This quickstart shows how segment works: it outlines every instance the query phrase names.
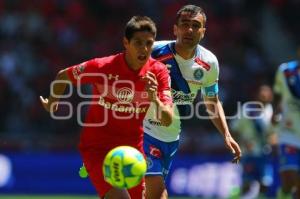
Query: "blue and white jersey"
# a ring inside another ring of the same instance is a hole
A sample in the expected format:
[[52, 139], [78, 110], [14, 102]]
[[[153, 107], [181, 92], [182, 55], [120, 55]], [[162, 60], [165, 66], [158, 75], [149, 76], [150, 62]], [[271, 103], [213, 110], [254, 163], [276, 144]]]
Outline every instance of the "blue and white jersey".
[[271, 119], [273, 114], [273, 110], [272, 105], [268, 103], [261, 107], [257, 107], [253, 104], [247, 106], [243, 106], [242, 113], [241, 117], [235, 119], [231, 121], [231, 127], [238, 135], [244, 156], [245, 155], [261, 156], [263, 153], [263, 148], [267, 141], [267, 136], [272, 132], [271, 125]]
[[156, 112], [154, 107], [150, 107], [144, 121], [144, 131], [151, 136], [165, 142], [171, 142], [179, 139], [179, 135], [181, 131], [181, 122], [180, 118], [182, 115], [181, 109], [187, 108], [183, 106], [193, 107], [193, 102], [199, 90], [201, 91], [202, 95], [214, 97], [218, 95], [218, 85], [219, 67], [217, 58], [213, 53], [200, 45], [198, 45], [194, 57], [187, 60], [184, 59], [176, 53], [174, 47], [175, 41], [159, 41], [154, 43], [154, 47], [152, 57], [166, 64], [169, 69], [171, 78], [172, 95], [174, 104], [174, 117], [171, 125], [167, 127], [161, 126], [160, 121], [154, 120]]
[[273, 88], [275, 93], [281, 95], [282, 99], [282, 103], [281, 105], [283, 109], [282, 116], [282, 120], [279, 128], [280, 132], [278, 137], [279, 143], [283, 144], [287, 144], [298, 147], [300, 148], [300, 66], [298, 61], [292, 61], [285, 63], [281, 64], [276, 74], [274, 88]]

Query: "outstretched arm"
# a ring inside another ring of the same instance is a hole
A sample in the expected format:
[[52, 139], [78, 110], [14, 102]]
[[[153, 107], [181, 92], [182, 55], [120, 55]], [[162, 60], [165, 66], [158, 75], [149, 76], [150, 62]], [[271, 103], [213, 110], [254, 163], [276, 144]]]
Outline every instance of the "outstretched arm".
[[241, 157], [241, 150], [238, 144], [232, 137], [228, 128], [224, 111], [222, 105], [217, 96], [214, 97], [204, 97], [205, 104], [209, 115], [211, 120], [216, 127], [223, 136], [225, 141], [226, 146], [229, 148], [234, 155], [234, 159], [231, 162], [238, 163]]
[[58, 81], [58, 82], [53, 84], [53, 88], [48, 98], [44, 98], [43, 96], [40, 96], [40, 100], [45, 110], [49, 112], [54, 112], [57, 110], [58, 106], [59, 96], [63, 95], [67, 84], [67, 83], [65, 82], [70, 81], [67, 74], [66, 69], [59, 71], [54, 81]]

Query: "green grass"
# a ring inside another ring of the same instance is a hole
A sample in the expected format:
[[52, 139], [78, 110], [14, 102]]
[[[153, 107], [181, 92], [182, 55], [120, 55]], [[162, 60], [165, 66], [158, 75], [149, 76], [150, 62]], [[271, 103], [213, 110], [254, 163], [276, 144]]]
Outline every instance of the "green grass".
[[[83, 195], [81, 196], [75, 195], [77, 196], [67, 195], [51, 195], [53, 196], [45, 195], [0, 195], [0, 199], [99, 199], [98, 197], [94, 196]], [[191, 199], [193, 198], [185, 197], [171, 197], [168, 199]], [[197, 199], [199, 199], [198, 197]]]

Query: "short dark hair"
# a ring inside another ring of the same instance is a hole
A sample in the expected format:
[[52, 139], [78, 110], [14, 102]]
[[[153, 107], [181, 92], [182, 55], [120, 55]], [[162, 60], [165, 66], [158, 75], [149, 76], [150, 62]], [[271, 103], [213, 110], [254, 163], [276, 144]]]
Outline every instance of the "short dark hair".
[[201, 14], [202, 15], [204, 19], [204, 24], [202, 25], [205, 25], [207, 19], [206, 15], [204, 11], [201, 7], [194, 5], [186, 5], [181, 8], [180, 9], [177, 13], [176, 18], [176, 24], [178, 24], [179, 19], [181, 16], [183, 12], [187, 12], [192, 14], [193, 15]]
[[125, 36], [130, 42], [130, 40], [135, 32], [146, 31], [147, 31], [153, 34], [153, 35], [155, 39], [157, 30], [155, 23], [148, 17], [146, 16], [133, 16], [128, 22], [126, 25], [125, 30]]

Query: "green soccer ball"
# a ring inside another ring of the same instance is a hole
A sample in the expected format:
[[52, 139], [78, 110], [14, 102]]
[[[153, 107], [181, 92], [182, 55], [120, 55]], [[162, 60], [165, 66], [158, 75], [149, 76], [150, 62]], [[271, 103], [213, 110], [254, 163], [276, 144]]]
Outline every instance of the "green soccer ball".
[[143, 154], [136, 149], [132, 147], [128, 146], [119, 146], [109, 151], [104, 160], [103, 167], [103, 172], [105, 181], [115, 187], [129, 189], [139, 184], [144, 176], [147, 168], [146, 162], [144, 158]]

